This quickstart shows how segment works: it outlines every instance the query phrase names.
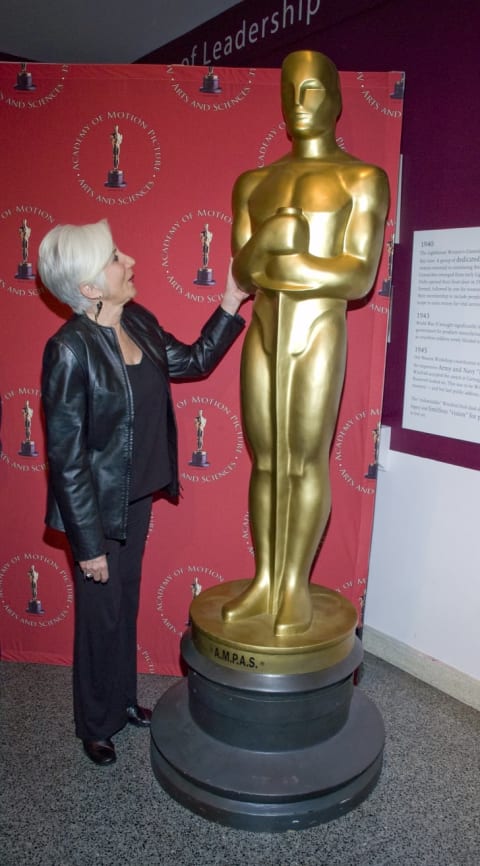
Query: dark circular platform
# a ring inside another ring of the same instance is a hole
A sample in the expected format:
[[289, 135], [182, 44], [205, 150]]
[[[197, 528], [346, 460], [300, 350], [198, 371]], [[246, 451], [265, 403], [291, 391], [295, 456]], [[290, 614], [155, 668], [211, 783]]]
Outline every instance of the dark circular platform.
[[363, 656], [359, 640], [348, 659], [328, 671], [286, 676], [253, 674], [221, 668], [199, 654], [187, 634], [182, 641], [182, 653], [189, 667], [189, 677], [170, 688], [156, 704], [151, 729], [151, 761], [155, 776], [164, 789], [185, 807], [210, 820], [241, 829], [265, 832], [274, 832], [305, 828], [337, 818], [359, 804], [373, 789], [381, 771], [384, 740], [384, 726], [379, 712], [366, 695], [352, 685], [353, 673]]

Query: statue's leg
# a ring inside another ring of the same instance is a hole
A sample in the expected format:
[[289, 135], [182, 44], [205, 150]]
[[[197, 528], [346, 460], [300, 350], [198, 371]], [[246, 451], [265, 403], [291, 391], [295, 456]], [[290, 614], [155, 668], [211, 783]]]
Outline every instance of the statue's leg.
[[254, 315], [243, 345], [241, 373], [242, 416], [246, 438], [252, 455], [252, 467], [249, 490], [249, 513], [255, 557], [255, 577], [247, 589], [241, 595], [224, 605], [222, 612], [223, 620], [229, 621], [272, 612], [272, 595], [271, 591], [273, 563], [272, 554], [274, 531], [274, 508], [272, 466], [273, 443], [272, 434], [272, 397], [271, 360], [262, 338], [262, 325]]
[[310, 627], [313, 612], [309, 584], [310, 570], [329, 517], [331, 501], [329, 473], [329, 451], [335, 427], [344, 376], [346, 347], [344, 316], [335, 312], [323, 314], [313, 325], [304, 350], [286, 360], [283, 371], [279, 369], [279, 383], [277, 401], [277, 509], [275, 541], [275, 611], [278, 611], [275, 622], [275, 632], [278, 636], [305, 632]]

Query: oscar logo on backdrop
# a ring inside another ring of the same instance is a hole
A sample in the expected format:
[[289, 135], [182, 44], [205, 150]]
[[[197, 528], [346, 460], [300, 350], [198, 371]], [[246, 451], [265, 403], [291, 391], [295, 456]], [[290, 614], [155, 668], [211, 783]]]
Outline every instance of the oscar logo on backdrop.
[[18, 269], [15, 275], [16, 278], [26, 280], [31, 280], [35, 279], [32, 264], [28, 261], [29, 255], [29, 244], [32, 230], [29, 225], [26, 218], [24, 218], [19, 229], [21, 241], [22, 260], [18, 265]]
[[378, 292], [379, 296], [390, 297], [392, 292], [392, 279], [393, 265], [394, 243], [394, 236], [387, 242], [388, 256], [388, 265], [387, 276], [382, 282], [382, 289]]
[[22, 409], [24, 423], [25, 439], [21, 442], [19, 454], [24, 457], [34, 457], [38, 456], [38, 452], [35, 447], [35, 443], [31, 438], [32, 419], [34, 412], [27, 399]]
[[372, 430], [373, 444], [373, 462], [369, 464], [367, 472], [365, 477], [371, 479], [376, 479], [378, 474], [379, 456], [380, 437], [381, 429], [381, 423], [379, 422], [377, 426]]
[[26, 609], [30, 614], [41, 615], [45, 613], [40, 600], [38, 597], [38, 584], [39, 574], [34, 565], [32, 565], [27, 573], [30, 581], [31, 589], [31, 598]]
[[215, 94], [220, 93], [222, 89], [220, 85], [218, 76], [214, 73], [212, 64], [208, 66], [208, 72], [203, 78], [203, 84], [199, 91], [209, 94]]
[[182, 638], [182, 656], [189, 669], [189, 685], [182, 686], [182, 700], [169, 691], [159, 700], [152, 723], [152, 765], [159, 781], [185, 805], [214, 820], [249, 830], [298, 829], [339, 816], [366, 798], [380, 774], [384, 740], [383, 720], [373, 703], [352, 684], [362, 657], [355, 607], [344, 595], [310, 583], [310, 574], [330, 513], [329, 455], [343, 386], [346, 357], [346, 303], [365, 298], [374, 284], [382, 249], [390, 187], [384, 170], [347, 154], [337, 143], [335, 131], [342, 104], [338, 72], [330, 59], [315, 51], [295, 51], [283, 61], [281, 77], [282, 110], [292, 151], [271, 164], [240, 175], [233, 189], [232, 268], [237, 284], [254, 298], [252, 317], [243, 346], [241, 366], [242, 420], [252, 456], [249, 505], [255, 560], [255, 578], [235, 580], [209, 588], [193, 599], [190, 611], [192, 629]]
[[113, 168], [108, 171], [108, 178], [104, 185], [111, 188], [122, 188], [127, 185], [124, 178], [124, 172], [119, 168], [120, 160], [120, 151], [123, 140], [123, 136], [119, 129], [119, 126], [116, 124], [110, 136], [112, 145]]
[[211, 245], [213, 238], [213, 232], [209, 229], [209, 225], [207, 222], [200, 233], [200, 238], [202, 250], [202, 267], [197, 270], [197, 277], [193, 282], [199, 285], [208, 286], [215, 285], [215, 281], [212, 268], [208, 267], [209, 263], [210, 251]]
[[204, 433], [207, 422], [207, 418], [203, 415], [203, 410], [199, 409], [194, 421], [196, 434], [196, 448], [192, 454], [192, 458], [189, 464], [198, 467], [205, 467], [209, 466], [207, 452], [203, 450], [204, 444]]
[[394, 84], [394, 91], [390, 94], [390, 98], [395, 99], [404, 99], [405, 81], [405, 74], [402, 74], [401, 78]]
[[[197, 576], [195, 575], [193, 580], [191, 586], [192, 599], [194, 599], [200, 594], [202, 590], [202, 586], [199, 582]], [[191, 626], [191, 619], [189, 614], [187, 624], [186, 622], [187, 626]]]
[[20, 71], [17, 75], [15, 89], [25, 91], [31, 91], [37, 89], [33, 82], [32, 75], [30, 72], [27, 72], [27, 64], [24, 62], [22, 62]]

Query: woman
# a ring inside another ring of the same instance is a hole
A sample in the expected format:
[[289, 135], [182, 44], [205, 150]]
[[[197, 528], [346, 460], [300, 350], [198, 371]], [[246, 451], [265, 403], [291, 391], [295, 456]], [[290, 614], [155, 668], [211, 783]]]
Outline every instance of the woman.
[[136, 631], [141, 565], [154, 493], [162, 488], [171, 495], [178, 495], [177, 438], [169, 379], [202, 377], [210, 372], [243, 328], [244, 322], [236, 313], [245, 297], [229, 274], [222, 303], [205, 324], [196, 343], [186, 345], [164, 330], [150, 312], [134, 302], [134, 259], [115, 248], [106, 219], [94, 224], [57, 226], [46, 235], [39, 248], [38, 270], [45, 286], [60, 300], [71, 307], [75, 315], [50, 338], [43, 353], [42, 396], [46, 422], [49, 483], [46, 523], [66, 533], [75, 561], [75, 624], [73, 682], [75, 726], [88, 757], [98, 765], [112, 764], [116, 758], [112, 735], [128, 723], [148, 728], [152, 711], [138, 706], [136, 694]]

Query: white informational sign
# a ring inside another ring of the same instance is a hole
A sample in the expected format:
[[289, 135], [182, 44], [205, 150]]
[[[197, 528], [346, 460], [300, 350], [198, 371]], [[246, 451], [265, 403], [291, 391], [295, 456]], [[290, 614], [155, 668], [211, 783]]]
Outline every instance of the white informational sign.
[[414, 232], [414, 238], [405, 391], [403, 414], [403, 427], [426, 433], [479, 443], [480, 439], [480, 227]]

